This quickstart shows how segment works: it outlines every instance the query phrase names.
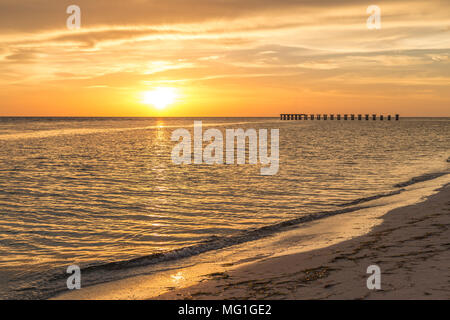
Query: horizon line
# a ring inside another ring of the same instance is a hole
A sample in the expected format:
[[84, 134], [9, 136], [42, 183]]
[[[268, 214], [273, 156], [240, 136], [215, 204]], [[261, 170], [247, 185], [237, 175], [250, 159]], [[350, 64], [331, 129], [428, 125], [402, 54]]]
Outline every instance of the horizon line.
[[[279, 119], [279, 115], [275, 116], [18, 116], [14, 115], [8, 116], [1, 116], [0, 114], [0, 118], [275, 118]], [[450, 118], [450, 115], [444, 116], [403, 116], [399, 114], [403, 118]], [[284, 113], [287, 114], [296, 114], [294, 113]], [[381, 113], [376, 115], [385, 115]], [[373, 113], [368, 113], [371, 115]], [[341, 114], [344, 115], [344, 113]]]

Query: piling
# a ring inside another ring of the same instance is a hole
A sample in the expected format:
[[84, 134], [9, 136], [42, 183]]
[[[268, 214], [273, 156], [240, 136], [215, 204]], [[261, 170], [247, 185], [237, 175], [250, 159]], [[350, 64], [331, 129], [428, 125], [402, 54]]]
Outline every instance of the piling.
[[[315, 120], [315, 119], [319, 120], [323, 119], [324, 120], [341, 120], [341, 114], [302, 114], [280, 114], [280, 120], [309, 120], [307, 119]], [[343, 117], [344, 120], [349, 120], [347, 119], [355, 120], [356, 118], [355, 114], [350, 114], [350, 118], [348, 114], [344, 114]], [[364, 118], [366, 121], [370, 120], [370, 115], [365, 113]], [[393, 120], [393, 117], [390, 115], [386, 115], [386, 119], [389, 121]], [[359, 120], [363, 120], [363, 115], [358, 113], [357, 118]], [[385, 120], [385, 116], [380, 114], [379, 119], [381, 121]], [[372, 113], [372, 120], [377, 120], [377, 115]], [[399, 119], [399, 114], [395, 114], [395, 120], [398, 121]]]

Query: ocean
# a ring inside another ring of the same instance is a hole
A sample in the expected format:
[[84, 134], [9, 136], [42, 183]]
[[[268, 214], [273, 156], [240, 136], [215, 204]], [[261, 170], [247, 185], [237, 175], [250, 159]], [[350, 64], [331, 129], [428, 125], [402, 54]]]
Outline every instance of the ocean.
[[[29, 298], [46, 298], [66, 289], [67, 266], [79, 265], [83, 275], [83, 286], [128, 277], [136, 267], [153, 266], [145, 272], [158, 272], [158, 266], [170, 262], [174, 268], [187, 258], [243, 244], [281, 232], [288, 226], [300, 226], [303, 222], [353, 211], [368, 201], [401, 193], [405, 187], [450, 173], [450, 118], [403, 118], [399, 121], [332, 120], [282, 121], [275, 118], [0, 118], [0, 299]], [[194, 120], [202, 120], [204, 128], [231, 129], [279, 129], [279, 172], [272, 176], [260, 175], [260, 164], [201, 164], [177, 165], [172, 162], [171, 151], [176, 143], [170, 140], [174, 129], [183, 128], [193, 131]]]

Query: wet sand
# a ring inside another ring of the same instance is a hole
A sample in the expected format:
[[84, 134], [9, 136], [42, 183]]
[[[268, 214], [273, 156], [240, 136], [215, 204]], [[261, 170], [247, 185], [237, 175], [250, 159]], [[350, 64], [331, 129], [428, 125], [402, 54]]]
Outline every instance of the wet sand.
[[[440, 192], [431, 196], [425, 201], [418, 204], [397, 208], [383, 216], [383, 222], [375, 227], [367, 234], [325, 248], [289, 255], [271, 258], [230, 271], [211, 274], [209, 279], [193, 286], [176, 290], [160, 295], [155, 299], [450, 299], [450, 184], [447, 184]], [[370, 275], [366, 273], [367, 267], [375, 264], [381, 268], [381, 290], [368, 290], [366, 283], [367, 279]]]

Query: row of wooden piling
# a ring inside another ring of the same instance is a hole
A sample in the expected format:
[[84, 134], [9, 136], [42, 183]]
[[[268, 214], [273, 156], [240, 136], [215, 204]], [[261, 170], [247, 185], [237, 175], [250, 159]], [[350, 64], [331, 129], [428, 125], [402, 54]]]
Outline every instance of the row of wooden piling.
[[[280, 114], [280, 120], [315, 120], [315, 119], [319, 120], [323, 119], [324, 120], [342, 120], [340, 119], [347, 120], [364, 120], [362, 119], [368, 120], [372, 119], [373, 120], [377, 120], [377, 118], [382, 121], [385, 119], [384, 115], [380, 115], [372, 114], [371, 116], [368, 114], [363, 115], [359, 114], [355, 116], [355, 114], [344, 114], [342, 118], [340, 113], [335, 115], [333, 114], [315, 114], [317, 115], [311, 114]], [[387, 115], [386, 118], [390, 122], [392, 119], [391, 115]], [[398, 121], [399, 119], [399, 114], [395, 114], [395, 120]]]

